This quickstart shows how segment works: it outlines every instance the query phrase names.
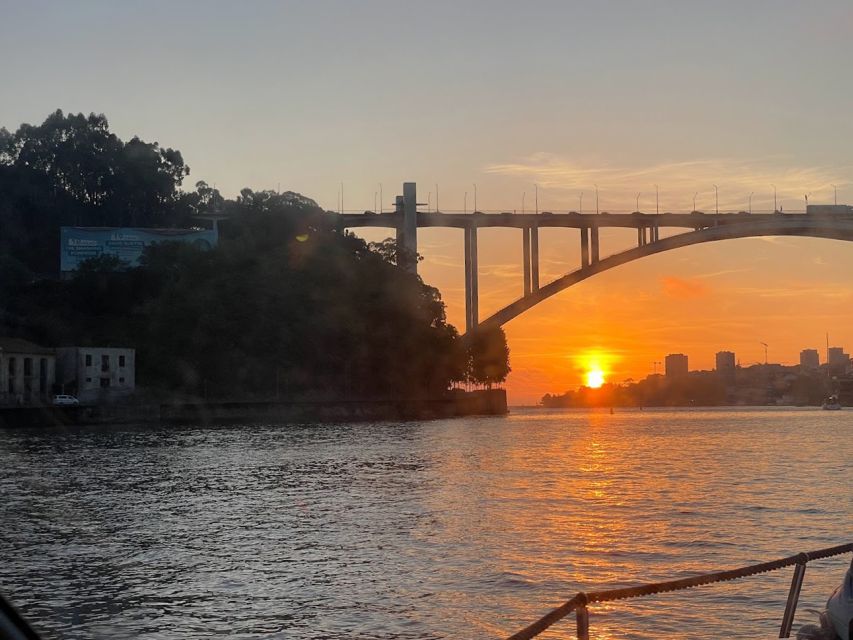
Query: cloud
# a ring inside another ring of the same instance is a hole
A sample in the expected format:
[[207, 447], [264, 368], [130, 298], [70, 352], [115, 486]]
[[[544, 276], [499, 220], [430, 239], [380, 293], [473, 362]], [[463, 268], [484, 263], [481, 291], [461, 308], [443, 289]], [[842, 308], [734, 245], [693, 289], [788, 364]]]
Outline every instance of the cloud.
[[707, 284], [698, 279], [685, 279], [672, 276], [666, 276], [661, 278], [661, 283], [664, 294], [669, 297], [679, 299], [692, 299], [708, 296], [710, 289]]
[[754, 211], [773, 209], [773, 185], [776, 185], [777, 205], [791, 211], [804, 209], [804, 194], [812, 194], [812, 201], [831, 198], [833, 185], [842, 186], [850, 183], [844, 176], [851, 167], [793, 166], [783, 156], [771, 156], [748, 159], [720, 158], [672, 162], [636, 167], [619, 167], [581, 162], [541, 151], [515, 162], [491, 164], [483, 169], [487, 173], [516, 177], [539, 184], [541, 188], [571, 192], [572, 203], [580, 190], [586, 192], [588, 199], [598, 184], [601, 210], [622, 211], [635, 209], [637, 192], [641, 192], [640, 209], [646, 211], [655, 210], [655, 184], [660, 185], [660, 210], [692, 210], [694, 193], [698, 210], [712, 211], [715, 207], [714, 183], [719, 185], [719, 206], [721, 211], [748, 209], [749, 194], [754, 193], [752, 202]]

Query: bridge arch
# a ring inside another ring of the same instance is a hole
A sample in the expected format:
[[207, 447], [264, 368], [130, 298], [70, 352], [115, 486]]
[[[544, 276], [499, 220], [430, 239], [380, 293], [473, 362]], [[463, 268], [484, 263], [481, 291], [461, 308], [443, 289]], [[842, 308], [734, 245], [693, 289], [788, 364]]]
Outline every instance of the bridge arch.
[[731, 239], [768, 236], [794, 236], [853, 241], [853, 220], [827, 218], [799, 219], [786, 219], [783, 215], [771, 220], [750, 221], [733, 224], [721, 224], [671, 236], [617, 253], [566, 274], [513, 302], [483, 320], [480, 324], [503, 325], [547, 299], [560, 292], [593, 276], [633, 261], [667, 251], [702, 243]]

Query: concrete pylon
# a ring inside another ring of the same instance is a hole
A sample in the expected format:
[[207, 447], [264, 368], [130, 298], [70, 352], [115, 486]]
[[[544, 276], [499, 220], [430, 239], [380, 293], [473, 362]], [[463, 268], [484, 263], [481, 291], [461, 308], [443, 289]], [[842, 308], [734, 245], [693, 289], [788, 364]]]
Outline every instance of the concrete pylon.
[[465, 227], [464, 234], [465, 278], [466, 333], [473, 331], [479, 323], [478, 300], [478, 262], [477, 229], [474, 225]]
[[417, 209], [416, 182], [405, 182], [403, 186], [403, 196], [397, 196], [397, 213], [401, 216], [397, 222], [396, 237], [398, 252], [398, 265], [413, 273], [417, 273]]

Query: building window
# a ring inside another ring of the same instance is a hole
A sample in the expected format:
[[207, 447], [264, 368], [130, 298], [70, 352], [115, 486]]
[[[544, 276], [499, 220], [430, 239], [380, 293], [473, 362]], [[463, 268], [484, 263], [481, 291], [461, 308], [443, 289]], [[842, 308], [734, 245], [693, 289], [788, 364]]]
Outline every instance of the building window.
[[92, 378], [90, 377], [88, 377], [85, 379], [87, 383], [91, 383], [92, 382]]
[[24, 375], [27, 376], [31, 376], [32, 374], [32, 359], [30, 358], [24, 358]]
[[15, 376], [16, 364], [16, 358], [12, 357], [10, 357], [8, 361], [8, 371], [10, 378]]
[[109, 355], [102, 355], [101, 358], [101, 371], [109, 371]]
[[125, 367], [126, 365], [126, 359], [124, 355], [119, 355], [118, 359], [118, 363], [119, 367]]
[[101, 379], [100, 377], [100, 387], [103, 388], [109, 388], [110, 386], [110, 378], [106, 377], [102, 377]]
[[92, 366], [92, 355], [90, 354], [86, 354], [85, 357], [85, 366], [90, 367], [88, 366]]
[[125, 379], [124, 377], [120, 377], [119, 380], [120, 383], [123, 384], [125, 383]]
[[43, 394], [47, 391], [47, 358], [41, 358], [39, 364], [39, 392]]

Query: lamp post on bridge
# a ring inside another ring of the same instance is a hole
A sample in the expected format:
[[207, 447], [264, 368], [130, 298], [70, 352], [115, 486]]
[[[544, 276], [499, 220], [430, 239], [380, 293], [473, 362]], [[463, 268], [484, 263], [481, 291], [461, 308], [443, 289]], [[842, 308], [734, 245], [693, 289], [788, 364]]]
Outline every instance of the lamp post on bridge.
[[636, 198], [636, 206], [635, 211], [639, 212], [639, 201], [641, 194], [641, 192], [638, 192]]
[[718, 199], [718, 185], [714, 184], [715, 194], [715, 214], [719, 214]]
[[806, 209], [806, 212], [808, 212], [808, 200], [811, 193], [807, 193], [805, 194], [804, 195]]
[[777, 189], [775, 184], [773, 184], [769, 185], [773, 187], [774, 195], [774, 213], [778, 211], [777, 198]]
[[693, 196], [693, 210], [695, 213], [696, 209], [696, 198], [698, 194], [698, 192], [695, 192]]
[[475, 214], [478, 210], [477, 205], [477, 184], [475, 183], [473, 184], [474, 194], [474, 210]]
[[596, 212], [596, 215], [600, 214], [599, 213], [599, 192], [598, 185], [596, 184], [594, 185], [595, 191]]
[[582, 214], [583, 212], [582, 207], [583, 195], [583, 191], [581, 191], [579, 197], [579, 213]]
[[655, 184], [656, 204], [656, 215], [659, 215], [659, 188], [658, 184]]
[[525, 212], [525, 204], [526, 192], [523, 192], [522, 195], [522, 213], [524, 216]]

